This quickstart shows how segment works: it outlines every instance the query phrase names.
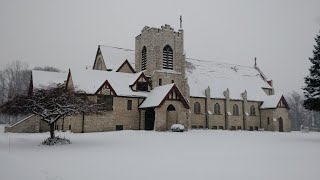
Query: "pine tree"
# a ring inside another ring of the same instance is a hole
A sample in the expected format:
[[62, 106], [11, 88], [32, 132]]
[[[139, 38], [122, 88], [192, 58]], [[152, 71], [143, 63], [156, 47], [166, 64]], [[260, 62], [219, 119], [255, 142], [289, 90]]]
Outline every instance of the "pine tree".
[[306, 77], [305, 78], [305, 82], [306, 86], [303, 88], [305, 97], [304, 105], [306, 109], [318, 111], [320, 111], [320, 31], [316, 38], [315, 37], [316, 45], [314, 45], [313, 56], [312, 58], [309, 58], [312, 64], [310, 69], [310, 74]]

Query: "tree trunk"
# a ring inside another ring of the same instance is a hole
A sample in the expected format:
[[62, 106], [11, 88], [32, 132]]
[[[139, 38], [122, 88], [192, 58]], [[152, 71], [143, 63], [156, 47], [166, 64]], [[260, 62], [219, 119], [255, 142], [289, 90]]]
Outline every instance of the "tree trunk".
[[49, 124], [50, 128], [50, 137], [53, 138], [55, 137], [54, 130], [54, 123], [51, 123]]

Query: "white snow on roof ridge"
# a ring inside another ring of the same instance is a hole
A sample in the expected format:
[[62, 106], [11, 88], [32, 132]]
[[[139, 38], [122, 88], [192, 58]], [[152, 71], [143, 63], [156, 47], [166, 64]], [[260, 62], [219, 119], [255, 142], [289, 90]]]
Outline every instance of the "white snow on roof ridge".
[[263, 99], [263, 103], [260, 107], [260, 109], [263, 109], [276, 108], [283, 95], [281, 94], [277, 94], [273, 95], [267, 96]]
[[215, 60], [210, 60], [202, 59], [194, 58], [186, 57], [186, 61], [190, 60], [193, 61], [198, 61], [211, 62], [220, 64], [224, 64], [234, 66], [239, 66], [250, 68], [254, 68], [254, 67], [246, 65], [234, 64], [235, 63], [226, 62]]
[[59, 84], [63, 84], [67, 79], [68, 73], [64, 72], [54, 72], [48, 71], [32, 70], [32, 78], [33, 88], [36, 89], [42, 88], [49, 87], [53, 85]]
[[156, 107], [159, 106], [162, 101], [168, 93], [172, 88], [174, 86], [174, 82], [173, 84], [169, 84], [161, 86], [159, 86], [155, 87], [152, 91], [151, 90], [147, 97], [139, 107], [140, 108]]
[[72, 79], [74, 88], [75, 88], [75, 91], [83, 91], [88, 94], [94, 94], [102, 85], [107, 79], [107, 71], [94, 70], [86, 69], [70, 69]]
[[209, 61], [193, 59], [187, 58], [187, 63], [186, 74], [188, 78], [188, 82], [190, 89], [190, 96], [195, 97], [205, 97], [205, 89], [209, 86], [211, 90], [211, 98], [220, 98], [225, 99], [223, 92], [229, 89], [230, 93], [230, 99], [240, 100], [243, 99], [241, 94], [245, 91], [247, 91], [247, 96], [249, 101], [262, 101], [263, 97], [267, 96], [262, 88], [272, 88], [269, 84], [262, 79], [258, 70], [253, 67], [223, 63], [213, 61]]
[[80, 91], [84, 91], [88, 94], [92, 94], [96, 93], [98, 89], [102, 86], [105, 81], [108, 81], [111, 86], [114, 90], [117, 95], [120, 96], [143, 97], [147, 97], [147, 92], [143, 92], [133, 91], [130, 87], [131, 83], [135, 81], [141, 73], [133, 73], [135, 74], [129, 73], [115, 72], [95, 70], [77, 70], [71, 69], [71, 74], [75, 89], [75, 90]]
[[107, 69], [111, 69], [113, 71], [117, 71], [120, 66], [127, 60], [134, 69], [135, 59], [135, 54], [134, 50], [127, 49], [123, 48], [110, 46], [104, 45], [100, 45], [100, 49], [105, 63], [107, 68]]

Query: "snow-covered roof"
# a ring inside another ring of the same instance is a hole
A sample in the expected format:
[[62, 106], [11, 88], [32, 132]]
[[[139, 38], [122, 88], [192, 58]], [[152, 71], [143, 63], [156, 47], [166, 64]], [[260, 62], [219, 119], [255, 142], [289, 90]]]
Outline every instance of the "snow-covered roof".
[[126, 61], [124, 60], [128, 60], [128, 61], [134, 69], [135, 59], [135, 52], [134, 50], [121, 48], [108, 46], [102, 45], [98, 46], [100, 47], [101, 53], [105, 62], [107, 69], [112, 69], [112, 71], [117, 71], [120, 66]]
[[272, 88], [267, 82], [262, 79], [259, 72], [253, 67], [237, 65], [230, 64], [212, 61], [207, 61], [188, 58], [186, 59], [187, 63], [186, 74], [188, 78], [188, 84], [190, 88], [190, 96], [195, 97], [205, 97], [205, 90], [209, 85], [211, 92], [211, 98], [220, 98], [225, 99], [223, 92], [229, 89], [230, 95], [230, 99], [238, 100], [239, 99], [243, 99], [241, 95], [246, 89], [247, 95], [248, 100], [255, 101], [262, 101], [266, 94], [262, 88]]
[[263, 99], [263, 103], [260, 107], [260, 109], [265, 109], [276, 108], [281, 99], [283, 95], [281, 94], [276, 94], [278, 95], [273, 95], [267, 96]]
[[165, 85], [156, 87], [149, 93], [147, 97], [139, 107], [140, 108], [156, 107], [159, 106], [162, 101], [168, 93], [172, 88], [175, 85], [173, 84], [167, 84], [169, 85]]
[[135, 81], [141, 74], [142, 73], [133, 73], [135, 74], [128, 73], [114, 72], [95, 70], [85, 70], [71, 69], [70, 71], [74, 86], [76, 91], [84, 91], [88, 94], [92, 94], [96, 93], [98, 89], [102, 86], [105, 81], [108, 81], [109, 83], [115, 91], [118, 96], [144, 97], [146, 97], [147, 92], [141, 92], [133, 91], [130, 87], [131, 83]]
[[46, 71], [32, 70], [32, 78], [33, 88], [35, 89], [47, 87], [58, 84], [63, 84], [67, 79], [67, 77], [68, 73], [62, 72], [50, 72]]

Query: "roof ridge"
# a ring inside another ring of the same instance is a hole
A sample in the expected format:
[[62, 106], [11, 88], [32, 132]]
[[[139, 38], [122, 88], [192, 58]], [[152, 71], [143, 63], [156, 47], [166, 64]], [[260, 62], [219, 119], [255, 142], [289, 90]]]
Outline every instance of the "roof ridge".
[[114, 46], [104, 45], [98, 45], [101, 46], [107, 47], [111, 48], [123, 50], [128, 51], [133, 51], [135, 50], [124, 48]]
[[224, 62], [215, 60], [206, 60], [202, 59], [190, 58], [186, 57], [186, 59], [194, 60], [198, 61], [209, 62], [215, 62], [223, 64], [232, 65], [246, 67], [251, 68], [255, 68], [247, 65], [241, 65], [237, 64], [229, 63]]

